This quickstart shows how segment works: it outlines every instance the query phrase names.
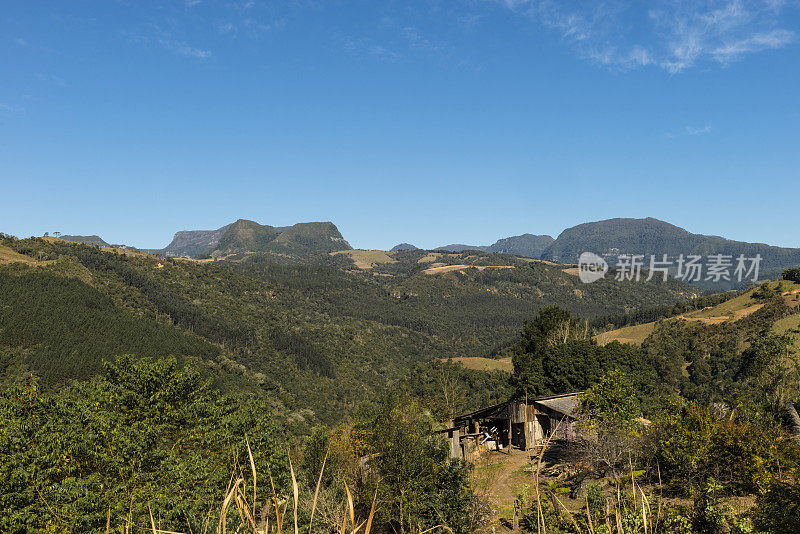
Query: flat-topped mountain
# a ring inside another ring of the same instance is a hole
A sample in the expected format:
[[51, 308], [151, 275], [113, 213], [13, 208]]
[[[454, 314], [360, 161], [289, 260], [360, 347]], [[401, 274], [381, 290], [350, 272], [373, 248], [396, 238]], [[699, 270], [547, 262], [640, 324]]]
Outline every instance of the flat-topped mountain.
[[320, 222], [298, 223], [292, 226], [278, 227], [263, 225], [251, 220], [240, 219], [235, 222], [214, 230], [181, 231], [176, 233], [171, 243], [166, 247], [158, 251], [168, 256], [177, 257], [194, 257], [211, 255], [217, 257], [246, 252], [268, 252], [286, 254], [303, 254], [332, 252], [352, 249], [332, 222]]
[[60, 235], [59, 238], [67, 241], [108, 247], [110, 245], [97, 235], [82, 236], [78, 235]]

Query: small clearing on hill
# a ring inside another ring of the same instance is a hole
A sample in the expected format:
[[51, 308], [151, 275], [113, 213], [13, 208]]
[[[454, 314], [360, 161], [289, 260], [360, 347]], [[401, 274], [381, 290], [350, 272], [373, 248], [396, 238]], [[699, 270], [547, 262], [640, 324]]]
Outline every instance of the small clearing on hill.
[[[474, 370], [485, 371], [501, 371], [511, 373], [513, 372], [513, 365], [511, 357], [499, 359], [495, 359], [483, 357], [457, 357], [449, 359], [454, 362], [462, 364], [465, 368]], [[444, 362], [450, 360], [446, 358], [441, 360]]]
[[332, 255], [339, 254], [348, 255], [353, 261], [356, 267], [363, 270], [370, 269], [379, 264], [392, 263], [397, 263], [386, 251], [378, 250], [346, 250], [331, 253]]
[[418, 260], [417, 259], [417, 263], [430, 263], [435, 261], [443, 255], [440, 253], [432, 252], [424, 256]]
[[8, 247], [0, 245], [0, 264], [18, 262], [37, 265], [42, 263], [26, 255], [20, 254]]
[[424, 270], [422, 272], [429, 275], [438, 274], [455, 271], [459, 271], [471, 268], [475, 268], [482, 271], [490, 268], [507, 269], [516, 267], [506, 265], [505, 266], [499, 265], [481, 266], [458, 264], [456, 265], [445, 265], [432, 267]]

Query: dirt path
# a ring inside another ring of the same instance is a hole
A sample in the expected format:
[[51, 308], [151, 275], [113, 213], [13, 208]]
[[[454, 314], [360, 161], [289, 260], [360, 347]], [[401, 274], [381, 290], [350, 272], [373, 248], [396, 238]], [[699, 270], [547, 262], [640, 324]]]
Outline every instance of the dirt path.
[[524, 484], [533, 485], [532, 474], [524, 469], [529, 466], [529, 453], [514, 449], [510, 455], [506, 451], [489, 453], [475, 462], [474, 481], [476, 491], [490, 502], [495, 511], [495, 517], [491, 523], [499, 531], [506, 531], [513, 516], [514, 502], [517, 496], [521, 491]]

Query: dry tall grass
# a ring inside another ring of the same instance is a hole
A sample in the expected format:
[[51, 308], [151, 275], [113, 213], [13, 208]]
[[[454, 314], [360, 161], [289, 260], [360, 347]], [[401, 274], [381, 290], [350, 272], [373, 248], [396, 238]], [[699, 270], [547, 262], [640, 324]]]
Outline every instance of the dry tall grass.
[[[249, 482], [250, 488], [242, 473], [237, 477], [232, 476], [218, 512], [219, 518], [214, 531], [211, 522], [213, 510], [207, 515], [200, 532], [193, 532], [189, 526], [189, 532], [180, 532], [159, 528], [150, 509], [150, 531], [155, 534], [229, 534], [283, 534], [289, 498], [278, 498], [271, 472], [267, 472], [270, 483], [270, 493], [267, 499], [268, 503], [261, 510], [260, 515], [257, 510], [258, 488], [258, 475], [248, 439], [247, 446], [251, 478]], [[338, 534], [363, 534], [370, 534], [376, 509], [377, 487], [368, 517], [357, 523], [352, 496], [345, 482], [347, 501], [339, 505], [344, 518]], [[300, 534], [300, 525], [298, 517], [301, 505], [299, 487], [290, 457], [289, 464], [292, 487], [292, 526], [294, 534]], [[308, 525], [303, 526], [304, 534], [311, 534], [318, 501], [320, 496], [322, 479], [327, 459], [326, 455], [318, 477], [311, 507]], [[118, 530], [126, 534], [142, 531], [134, 526], [129, 515]], [[111, 534], [111, 514], [109, 509], [106, 525], [106, 534]], [[229, 528], [231, 523], [236, 525], [234, 529]]]
[[[179, 532], [160, 528], [148, 504], [150, 524], [149, 531], [153, 534], [230, 534], [283, 534], [286, 529], [285, 523], [290, 498], [280, 498], [276, 491], [271, 471], [267, 468], [267, 474], [270, 484], [267, 502], [258, 514], [257, 504], [258, 498], [258, 475], [248, 439], [247, 447], [251, 480], [246, 481], [241, 469], [237, 476], [232, 476], [218, 512], [219, 518], [216, 525], [212, 525], [213, 510], [209, 511], [199, 532], [192, 530], [190, 525], [188, 532]], [[346, 500], [338, 504], [342, 521], [337, 534], [370, 534], [374, 525], [378, 490], [376, 486], [368, 516], [359, 520], [356, 515], [356, 509], [350, 489], [343, 480]], [[300, 534], [301, 526], [298, 518], [301, 508], [300, 491], [291, 458], [289, 456], [289, 466], [292, 489], [291, 502], [293, 506], [291, 511], [293, 534]], [[322, 464], [311, 503], [308, 525], [302, 525], [303, 534], [311, 534], [318, 503], [321, 496], [323, 475], [328, 457], [326, 453]], [[117, 531], [127, 534], [142, 532], [142, 528], [134, 525], [129, 514]], [[453, 533], [451, 529], [445, 525], [437, 525], [416, 534], [428, 534], [434, 531], [443, 530]], [[112, 524], [111, 511], [109, 510], [106, 525], [106, 534], [110, 534]], [[330, 527], [324, 530], [330, 532]]]

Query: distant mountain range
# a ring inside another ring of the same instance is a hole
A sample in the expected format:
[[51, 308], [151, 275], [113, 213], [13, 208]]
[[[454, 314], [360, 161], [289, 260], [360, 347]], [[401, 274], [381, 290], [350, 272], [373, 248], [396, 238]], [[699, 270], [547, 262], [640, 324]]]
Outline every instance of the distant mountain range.
[[[459, 252], [474, 250], [492, 253], [499, 253], [514, 254], [523, 256], [536, 258], [540, 257], [545, 249], [555, 241], [550, 235], [535, 235], [527, 233], [522, 235], [509, 237], [500, 239], [493, 244], [484, 246], [480, 245], [454, 244], [445, 245], [434, 249], [436, 251]], [[402, 243], [391, 249], [392, 251], [403, 250], [412, 250], [418, 248], [407, 243]]]
[[[588, 251], [607, 256], [620, 254], [665, 255], [671, 258], [692, 254], [704, 256], [722, 254], [736, 257], [741, 254], [751, 258], [759, 254], [763, 257], [761, 274], [768, 275], [785, 268], [800, 265], [800, 248], [782, 248], [765, 244], [740, 242], [716, 236], [695, 234], [667, 222], [652, 218], [617, 218], [580, 224], [565, 230], [555, 239], [547, 235], [524, 234], [500, 239], [491, 245], [449, 244], [434, 250], [445, 252], [461, 252], [471, 250], [493, 253], [504, 253], [548, 260], [561, 263], [577, 263], [580, 253]], [[219, 257], [246, 252], [255, 253], [270, 253], [295, 256], [333, 252], [353, 249], [332, 222], [312, 222], [283, 227], [274, 227], [243, 219], [214, 230], [178, 231], [167, 248], [151, 251], [174, 257]], [[77, 236], [63, 235], [61, 239], [104, 246], [109, 244], [97, 236]], [[402, 243], [392, 248], [391, 252], [417, 250], [413, 244]]]

